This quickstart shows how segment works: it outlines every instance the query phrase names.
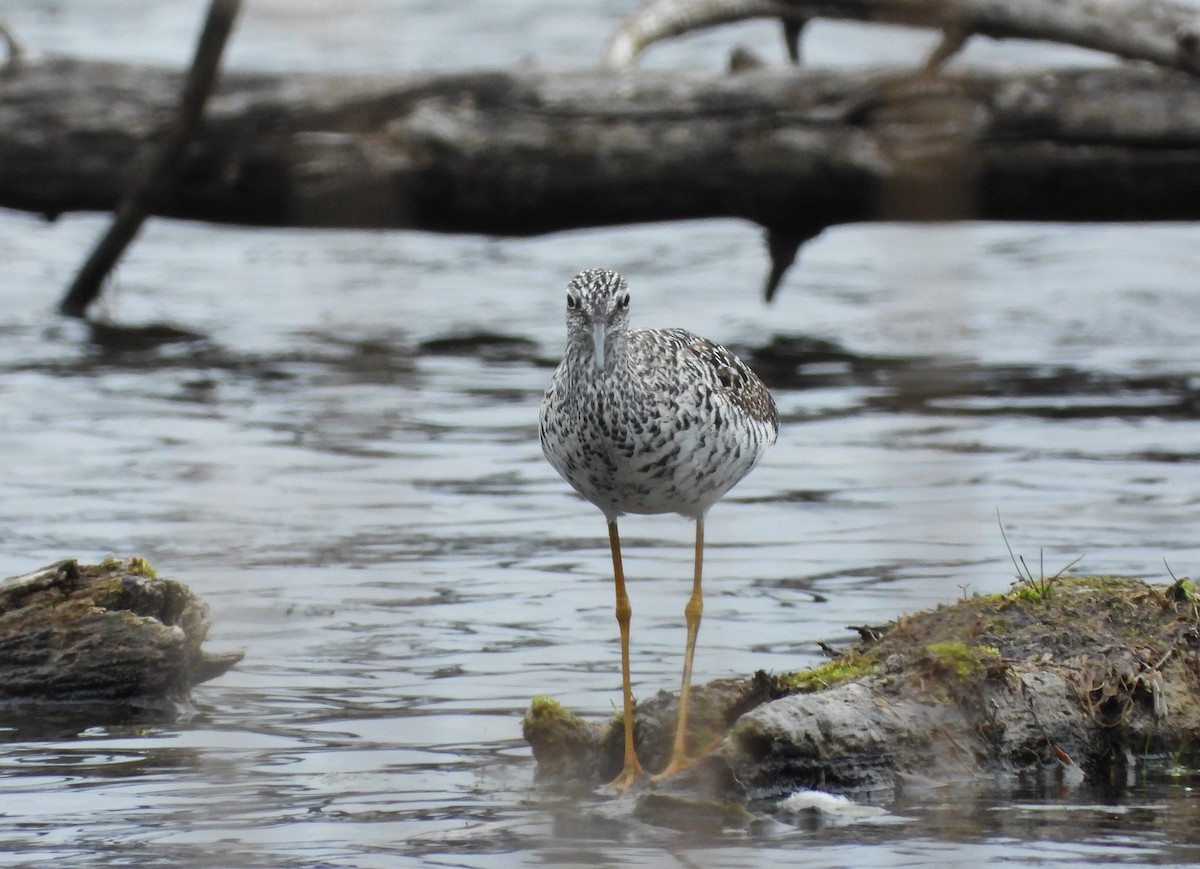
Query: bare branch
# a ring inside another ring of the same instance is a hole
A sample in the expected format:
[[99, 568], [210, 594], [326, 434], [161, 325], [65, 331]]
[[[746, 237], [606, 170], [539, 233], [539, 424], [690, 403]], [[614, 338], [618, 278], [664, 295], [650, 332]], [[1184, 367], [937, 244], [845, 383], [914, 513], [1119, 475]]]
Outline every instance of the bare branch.
[[6, 23], [0, 21], [0, 40], [4, 43], [7, 53], [7, 57], [0, 71], [7, 73], [19, 65], [26, 53], [23, 45], [19, 42]]
[[81, 318], [100, 292], [102, 283], [153, 210], [156, 198], [169, 183], [180, 156], [199, 128], [205, 105], [215, 82], [224, 48], [240, 8], [241, 0], [212, 0], [197, 46], [193, 62], [180, 97], [178, 108], [147, 172], [123, 197], [116, 211], [114, 221], [81, 267], [60, 304], [60, 313]]
[[[851, 20], [933, 28], [948, 34], [939, 51], [955, 52], [970, 35], [1049, 41], [1096, 50], [1131, 60], [1141, 60], [1192, 73], [1200, 73], [1200, 12], [1195, 7], [1171, 0], [655, 0], [625, 21], [611, 39], [601, 62], [610, 70], [633, 67], [639, 54], [655, 42], [705, 28], [756, 18], [801, 21], [816, 18]], [[932, 67], [944, 60], [935, 54], [929, 63]]]

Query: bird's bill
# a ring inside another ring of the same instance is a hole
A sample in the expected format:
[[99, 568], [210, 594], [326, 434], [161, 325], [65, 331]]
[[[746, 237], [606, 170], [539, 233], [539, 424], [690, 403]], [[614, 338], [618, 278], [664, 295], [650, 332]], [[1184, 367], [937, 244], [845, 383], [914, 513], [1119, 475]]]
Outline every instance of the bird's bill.
[[603, 369], [605, 364], [605, 354], [606, 324], [601, 321], [592, 325], [592, 332], [593, 354], [595, 366], [599, 369]]

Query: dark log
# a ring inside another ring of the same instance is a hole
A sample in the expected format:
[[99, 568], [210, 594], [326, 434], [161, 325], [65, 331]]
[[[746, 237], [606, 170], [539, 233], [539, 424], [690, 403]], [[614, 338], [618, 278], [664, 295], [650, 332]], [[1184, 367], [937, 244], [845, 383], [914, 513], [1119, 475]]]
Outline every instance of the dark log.
[[[885, 220], [1193, 220], [1200, 216], [1200, 91], [1190, 76], [1151, 69], [1043, 70], [1022, 73], [966, 72], [931, 78], [890, 71], [840, 72], [765, 68], [734, 75], [649, 71], [619, 74], [530, 70], [366, 79], [228, 74], [210, 105], [208, 122], [154, 207], [164, 216], [248, 225], [399, 228], [520, 236], [590, 226], [709, 217], [741, 217], [786, 237], [806, 238], [833, 224]], [[128, 184], [129, 170], [164, 133], [180, 78], [161, 70], [61, 59], [22, 62], [0, 87], [0, 206], [54, 215], [69, 210], [111, 210]]]
[[108, 559], [98, 565], [81, 565], [70, 559], [0, 582], [0, 703], [103, 703], [148, 706], [185, 703], [195, 685], [220, 675], [243, 657], [241, 653], [210, 654], [201, 648], [210, 626], [209, 607], [180, 582], [158, 577], [143, 559]]
[[[1122, 782], [1133, 767], [1195, 763], [1200, 754], [1200, 588], [1186, 579], [1169, 586], [1152, 586], [1133, 578], [1062, 577], [1023, 581], [1008, 593], [967, 598], [953, 605], [905, 616], [814, 670], [716, 682], [697, 689], [689, 720], [693, 750], [716, 744], [693, 769], [654, 786], [642, 785], [634, 797], [664, 791], [699, 803], [730, 802], [769, 812], [778, 798], [809, 788], [890, 800], [897, 792], [946, 785], [992, 787], [1006, 778], [1051, 786], [1085, 779]], [[621, 720], [593, 726], [540, 697], [525, 718], [525, 735], [533, 747], [540, 780], [595, 789], [622, 766]], [[640, 758], [651, 771], [665, 764], [674, 730], [677, 696], [662, 692], [637, 707], [635, 729]]]

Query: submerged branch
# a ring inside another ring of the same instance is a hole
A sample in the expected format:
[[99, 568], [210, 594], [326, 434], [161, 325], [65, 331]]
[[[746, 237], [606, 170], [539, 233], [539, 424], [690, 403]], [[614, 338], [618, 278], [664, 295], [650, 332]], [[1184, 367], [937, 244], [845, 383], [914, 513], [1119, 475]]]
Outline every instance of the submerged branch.
[[102, 283], [136, 235], [151, 212], [156, 198], [167, 184], [185, 147], [194, 137], [200, 124], [204, 108], [215, 82], [224, 48], [240, 8], [240, 0], [212, 0], [191, 67], [184, 85], [177, 110], [151, 165], [144, 176], [136, 181], [118, 203], [114, 220], [78, 272], [60, 305], [60, 312], [72, 316], [81, 317], [99, 294]]

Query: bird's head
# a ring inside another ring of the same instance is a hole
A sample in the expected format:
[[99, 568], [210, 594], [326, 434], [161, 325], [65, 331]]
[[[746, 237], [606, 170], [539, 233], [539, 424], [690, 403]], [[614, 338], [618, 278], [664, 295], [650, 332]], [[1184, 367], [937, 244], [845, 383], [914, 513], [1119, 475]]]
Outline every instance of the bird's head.
[[628, 326], [628, 311], [630, 299], [627, 283], [621, 275], [612, 270], [595, 268], [580, 272], [567, 286], [567, 323], [569, 340], [590, 352], [595, 367], [602, 370], [612, 362], [612, 354]]

